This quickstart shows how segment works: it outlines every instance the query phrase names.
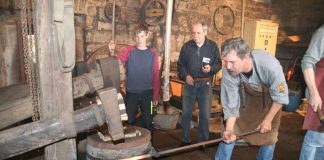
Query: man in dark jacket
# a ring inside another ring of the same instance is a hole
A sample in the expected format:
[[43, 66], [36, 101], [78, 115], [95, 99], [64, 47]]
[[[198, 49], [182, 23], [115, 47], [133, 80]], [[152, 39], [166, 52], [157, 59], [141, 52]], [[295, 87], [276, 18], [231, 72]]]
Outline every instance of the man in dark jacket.
[[[200, 22], [192, 24], [192, 33], [193, 39], [185, 43], [182, 48], [180, 54], [177, 65], [178, 69], [178, 75], [181, 79], [185, 81], [184, 90], [183, 100], [182, 105], [182, 118], [181, 122], [182, 130], [182, 141], [181, 146], [188, 145], [191, 143], [190, 134], [190, 126], [194, 104], [196, 99], [198, 101], [199, 111], [199, 115], [198, 142], [208, 141], [209, 135], [209, 126], [210, 110], [211, 102], [210, 104], [211, 90], [211, 80], [214, 74], [216, 74], [221, 68], [222, 64], [217, 45], [214, 41], [211, 40], [206, 37], [208, 28], [207, 24]], [[205, 147], [203, 147], [203, 151], [207, 151]]]

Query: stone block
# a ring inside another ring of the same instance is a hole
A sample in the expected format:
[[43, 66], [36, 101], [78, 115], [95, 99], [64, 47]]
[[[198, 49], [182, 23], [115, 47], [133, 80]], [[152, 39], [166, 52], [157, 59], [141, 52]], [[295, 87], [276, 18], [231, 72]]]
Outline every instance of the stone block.
[[74, 0], [74, 13], [85, 14], [86, 14], [86, 10], [85, 9], [87, 8], [86, 3], [87, 5], [86, 0]]
[[108, 33], [110, 32], [99, 31], [97, 31], [93, 33], [93, 37], [92, 42], [98, 43], [100, 42], [104, 43], [110, 41], [108, 40], [110, 36], [109, 35]]
[[137, 23], [139, 20], [140, 15], [140, 11], [135, 9], [123, 8], [121, 8], [121, 18], [123, 22], [130, 23]]
[[182, 45], [185, 43], [184, 40], [184, 35], [180, 34], [177, 36], [176, 42], [172, 44], [174, 44], [176, 48], [176, 50], [181, 50]]
[[107, 20], [107, 17], [106, 19], [104, 8], [98, 8], [98, 19], [101, 20]]
[[86, 19], [86, 29], [89, 30], [93, 28], [94, 22], [94, 18], [89, 16], [87, 16]]
[[90, 6], [89, 8], [88, 6], [87, 12], [88, 16], [90, 16], [95, 17], [97, 14], [97, 8], [94, 6]]
[[86, 49], [88, 54], [86, 55], [91, 55], [89, 54], [95, 51], [107, 43], [91, 43], [87, 45]]
[[135, 8], [140, 8], [141, 6], [140, 7], [140, 2], [137, 0], [127, 0], [126, 7]]
[[117, 33], [115, 37], [116, 43], [121, 44], [134, 44], [133, 40], [132, 42], [133, 39], [129, 34], [125, 33], [119, 33], [118, 35]]
[[115, 32], [117, 33], [118, 31], [118, 34], [122, 32], [127, 32], [127, 26], [124, 24], [115, 24]]
[[112, 25], [110, 23], [99, 21], [98, 24], [98, 28], [96, 28], [100, 31], [103, 31], [112, 30]]

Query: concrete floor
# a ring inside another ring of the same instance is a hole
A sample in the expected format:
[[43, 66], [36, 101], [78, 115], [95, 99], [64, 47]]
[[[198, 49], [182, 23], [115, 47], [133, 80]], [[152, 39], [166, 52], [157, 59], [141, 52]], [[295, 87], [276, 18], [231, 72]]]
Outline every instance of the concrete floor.
[[[274, 156], [274, 160], [298, 160], [301, 146], [302, 144], [305, 131], [301, 130], [302, 125], [303, 121], [303, 117], [296, 113], [290, 112], [283, 112], [281, 121], [281, 125], [279, 131], [279, 140], [276, 146]], [[169, 149], [177, 147], [181, 141], [181, 129], [174, 129], [176, 130], [164, 131], [157, 131], [154, 137], [153, 145], [156, 150], [160, 151]], [[195, 149], [188, 151], [173, 154], [168, 156], [154, 159], [167, 160], [190, 160], [194, 159], [203, 160], [213, 160], [215, 155], [218, 144], [215, 144], [208, 146], [208, 152], [206, 153], [201, 152], [199, 149]], [[235, 146], [232, 156], [231, 160], [250, 160], [255, 159], [255, 157], [258, 152], [258, 147], [254, 146]], [[196, 129], [192, 129], [192, 140], [195, 140], [197, 131]], [[213, 133], [211, 138], [219, 138], [219, 135]]]

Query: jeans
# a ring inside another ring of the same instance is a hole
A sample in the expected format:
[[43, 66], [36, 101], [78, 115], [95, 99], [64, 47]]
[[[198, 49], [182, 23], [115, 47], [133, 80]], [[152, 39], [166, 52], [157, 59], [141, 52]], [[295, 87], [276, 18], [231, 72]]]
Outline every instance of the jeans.
[[[227, 143], [221, 142], [218, 147], [215, 157], [215, 160], [230, 160], [235, 143]], [[256, 157], [257, 160], [271, 160], [273, 159], [273, 155], [275, 147], [275, 144], [271, 144], [273, 145], [264, 146], [260, 146], [259, 148], [259, 152], [257, 156]]]
[[199, 108], [199, 113], [198, 142], [208, 141], [209, 137], [209, 130], [210, 108], [211, 104], [210, 100], [211, 92], [210, 81], [199, 81], [194, 83], [194, 85], [190, 85], [186, 83], [185, 83], [184, 87], [184, 91], [182, 105], [182, 117], [181, 121], [182, 133], [182, 142], [191, 143], [190, 134], [190, 127], [192, 116], [195, 101], [197, 100]]
[[128, 118], [128, 122], [131, 126], [135, 124], [136, 116], [136, 113], [137, 115], [139, 108], [141, 112], [141, 116], [143, 127], [151, 131], [152, 133], [153, 129], [153, 123], [152, 125], [153, 119], [153, 115], [151, 110], [151, 106], [153, 94], [153, 91], [151, 90], [145, 90], [140, 93], [136, 93], [126, 92], [125, 104], [126, 106], [126, 111]]
[[300, 160], [323, 160], [324, 158], [324, 133], [316, 132], [317, 131], [308, 130], [305, 136], [300, 155]]

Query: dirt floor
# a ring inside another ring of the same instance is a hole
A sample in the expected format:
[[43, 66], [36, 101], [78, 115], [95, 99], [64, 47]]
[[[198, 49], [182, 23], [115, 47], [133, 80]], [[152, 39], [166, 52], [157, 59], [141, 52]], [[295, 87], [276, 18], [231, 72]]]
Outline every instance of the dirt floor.
[[[283, 112], [281, 121], [281, 125], [279, 131], [279, 140], [276, 146], [274, 156], [274, 160], [298, 160], [299, 158], [300, 149], [302, 144], [305, 131], [301, 130], [303, 120], [302, 116], [294, 112]], [[181, 129], [176, 129], [171, 131], [157, 131], [154, 137], [153, 145], [156, 150], [160, 151], [178, 147], [181, 141]], [[195, 159], [202, 160], [213, 160], [215, 155], [218, 144], [215, 144], [208, 146], [208, 151], [206, 154], [198, 149], [195, 149], [183, 152], [170, 155], [166, 157], [156, 158], [154, 159], [169, 160], [191, 160]], [[253, 160], [258, 152], [258, 147], [252, 146], [235, 146], [231, 160]], [[197, 131], [196, 129], [192, 129], [192, 140], [195, 140]], [[219, 134], [212, 134], [210, 138], [219, 138]]]
[[[303, 120], [302, 116], [295, 112], [283, 112], [281, 121], [281, 125], [279, 131], [279, 140], [276, 147], [274, 156], [274, 160], [298, 160], [301, 146], [304, 138], [305, 131], [301, 130]], [[180, 127], [175, 129], [166, 131], [158, 130], [155, 133], [153, 137], [153, 145], [156, 151], [162, 151], [178, 147], [181, 141], [181, 131]], [[214, 144], [208, 146], [207, 154], [198, 149], [193, 149], [181, 152], [168, 155], [164, 157], [154, 158], [160, 160], [213, 160], [215, 155], [218, 144]], [[254, 160], [258, 151], [258, 147], [252, 146], [235, 146], [231, 160]], [[38, 160], [44, 160], [44, 149], [38, 149], [9, 159], [14, 160], [23, 160], [27, 159]], [[83, 141], [78, 141], [78, 160], [85, 160], [86, 158], [85, 149], [86, 143], [83, 139]], [[192, 128], [192, 133], [191, 135], [194, 143], [196, 139], [197, 132], [196, 128]], [[220, 133], [211, 133], [210, 139], [215, 139], [220, 137]], [[86, 136], [78, 133], [78, 139], [83, 136], [86, 137]], [[147, 159], [153, 159], [152, 157]]]

